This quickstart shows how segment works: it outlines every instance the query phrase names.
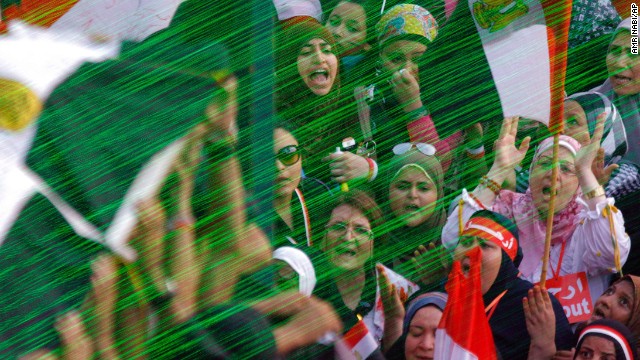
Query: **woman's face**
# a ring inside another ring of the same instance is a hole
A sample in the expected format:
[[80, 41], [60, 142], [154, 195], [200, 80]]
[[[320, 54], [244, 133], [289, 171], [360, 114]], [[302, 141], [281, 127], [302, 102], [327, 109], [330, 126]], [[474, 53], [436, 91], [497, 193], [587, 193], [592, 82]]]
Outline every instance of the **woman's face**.
[[287, 131], [280, 128], [274, 129], [274, 153], [276, 157], [276, 166], [277, 170], [275, 186], [275, 197], [291, 196], [296, 188], [298, 187], [301, 179], [302, 165], [300, 153], [296, 139]]
[[384, 46], [381, 52], [382, 67], [387, 76], [391, 76], [393, 73], [402, 69], [407, 69], [416, 79], [419, 83], [419, 66], [427, 49], [427, 46], [417, 41], [409, 40], [396, 40]]
[[331, 45], [323, 39], [319, 38], [314, 38], [302, 46], [298, 55], [297, 62], [297, 66], [298, 72], [309, 89], [315, 94], [321, 96], [328, 94], [331, 90], [337, 77], [338, 67], [338, 61], [336, 56], [333, 52]]
[[571, 100], [566, 100], [564, 103], [564, 134], [573, 138], [579, 142], [583, 146], [589, 145], [590, 138], [587, 121], [587, 116], [582, 107], [578, 102]]
[[500, 268], [502, 260], [502, 248], [493, 242], [476, 237], [461, 237], [460, 241], [454, 252], [454, 261], [461, 261], [462, 269], [465, 275], [468, 276], [470, 267], [470, 260], [466, 253], [478, 245], [481, 251], [481, 287], [483, 296], [489, 290], [497, 278]]
[[576, 355], [575, 359], [584, 360], [616, 360], [616, 353], [614, 343], [610, 340], [599, 336], [587, 335], [584, 339], [579, 349], [576, 350]]
[[330, 219], [326, 226], [326, 234], [323, 240], [323, 250], [326, 254], [331, 264], [335, 267], [346, 271], [361, 269], [373, 255], [373, 235], [369, 221], [361, 211], [347, 204], [337, 206], [332, 212]]
[[596, 301], [592, 315], [588, 322], [592, 322], [604, 318], [614, 320], [626, 325], [629, 321], [632, 315], [633, 305], [637, 299], [634, 298], [634, 289], [632, 283], [629, 281], [626, 280], [617, 282], [610, 286]]
[[336, 41], [336, 49], [339, 54], [343, 54], [347, 52], [352, 51], [356, 48], [364, 44], [367, 36], [366, 15], [364, 8], [359, 4], [347, 1], [342, 1], [333, 9], [325, 26], [332, 34]]
[[410, 227], [414, 227], [424, 223], [433, 216], [438, 200], [438, 193], [436, 185], [427, 177], [423, 171], [413, 167], [408, 167], [401, 171], [401, 173], [394, 179], [389, 188], [389, 196], [390, 206], [394, 216], [401, 220], [403, 224]]
[[616, 94], [621, 95], [628, 95], [640, 93], [640, 56], [636, 54], [631, 54], [631, 34], [627, 31], [623, 31], [618, 33], [609, 47], [608, 53], [606, 58], [606, 62], [610, 80]]
[[443, 313], [436, 306], [427, 306], [418, 310], [411, 321], [405, 344], [405, 358], [408, 360], [431, 360], [434, 356], [435, 333]]
[[[551, 194], [552, 168], [553, 164], [552, 159], [552, 148], [542, 154], [534, 165], [530, 177], [530, 187], [534, 205], [543, 217], [547, 216]], [[569, 203], [578, 189], [579, 182], [577, 177], [572, 153], [564, 147], [559, 147], [559, 166], [555, 212], [557, 213], [564, 209]]]

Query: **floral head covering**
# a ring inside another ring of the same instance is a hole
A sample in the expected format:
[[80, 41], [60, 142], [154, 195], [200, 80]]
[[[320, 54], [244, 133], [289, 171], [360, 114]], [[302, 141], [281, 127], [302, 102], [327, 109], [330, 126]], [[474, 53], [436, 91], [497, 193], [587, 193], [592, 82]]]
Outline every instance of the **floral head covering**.
[[438, 25], [435, 19], [429, 11], [417, 5], [409, 4], [401, 4], [393, 7], [386, 13], [382, 17], [376, 26], [376, 32], [378, 35], [378, 42], [381, 47], [390, 40], [399, 37], [405, 37], [414, 38], [418, 41], [429, 44], [436, 38], [438, 30]]

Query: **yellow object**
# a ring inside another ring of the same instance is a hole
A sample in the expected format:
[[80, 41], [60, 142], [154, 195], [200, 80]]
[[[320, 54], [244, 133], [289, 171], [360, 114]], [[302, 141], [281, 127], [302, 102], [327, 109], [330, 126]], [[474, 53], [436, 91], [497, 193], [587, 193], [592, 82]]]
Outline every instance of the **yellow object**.
[[[347, 192], [349, 191], [349, 187], [347, 183], [341, 183], [340, 186], [342, 192]], [[335, 154], [342, 154], [342, 150], [341, 152], [340, 147], [336, 147], [336, 151]]]
[[597, 197], [605, 195], [605, 191], [603, 187], [602, 186], [598, 186], [598, 187], [584, 194], [583, 196], [585, 200], [589, 200]]
[[[614, 249], [614, 261], [617, 272], [622, 276], [623, 276], [620, 256], [620, 252], [614, 224], [613, 219], [613, 213], [617, 213], [618, 209], [614, 206], [607, 204], [602, 213], [603, 217], [607, 217], [608, 219], [610, 231], [612, 238], [612, 242]], [[602, 189], [601, 185], [598, 189]]]
[[0, 129], [4, 129], [12, 131], [19, 131], [25, 128], [29, 125], [39, 116], [42, 109], [42, 102], [34, 92], [21, 83], [12, 80], [0, 78]]
[[459, 200], [458, 211], [458, 218], [459, 236], [463, 234], [464, 229], [463, 216], [463, 211], [464, 201], [462, 198]]

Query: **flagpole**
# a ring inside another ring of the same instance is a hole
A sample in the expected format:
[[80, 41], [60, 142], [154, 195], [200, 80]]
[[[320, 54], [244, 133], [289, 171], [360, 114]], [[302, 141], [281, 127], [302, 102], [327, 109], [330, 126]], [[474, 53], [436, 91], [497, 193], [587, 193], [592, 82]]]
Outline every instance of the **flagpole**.
[[[568, 37], [572, 6], [572, 1], [542, 0], [546, 21], [551, 28], [549, 35], [551, 67], [551, 108], [549, 128], [554, 135], [552, 162], [553, 166], [552, 171], [551, 194], [547, 215], [544, 252], [542, 260], [542, 268], [540, 280], [540, 286], [544, 288], [546, 282], [549, 263], [551, 241], [557, 191], [557, 180], [559, 168], [558, 160], [559, 146], [559, 138], [564, 129], [564, 88], [566, 76]], [[558, 265], [558, 275], [560, 270]]]
[[550, 248], [555, 208], [557, 185], [558, 167], [559, 169], [558, 163], [559, 143], [560, 131], [557, 131], [554, 136], [552, 162], [553, 166], [552, 170], [551, 197], [549, 203], [546, 226], [545, 243], [542, 268], [540, 281], [540, 285], [543, 289], [545, 286], [550, 253]]

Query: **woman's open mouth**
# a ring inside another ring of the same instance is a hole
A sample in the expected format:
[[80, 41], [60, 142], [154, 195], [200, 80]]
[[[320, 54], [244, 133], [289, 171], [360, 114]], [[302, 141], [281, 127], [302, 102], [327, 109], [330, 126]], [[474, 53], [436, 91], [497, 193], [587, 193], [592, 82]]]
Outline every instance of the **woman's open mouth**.
[[404, 210], [408, 213], [416, 212], [420, 210], [420, 208], [418, 205], [414, 204], [409, 204], [404, 207]]
[[591, 319], [594, 320], [602, 319], [605, 318], [605, 315], [600, 308], [595, 308], [592, 315]]
[[311, 83], [317, 85], [323, 85], [329, 81], [329, 71], [325, 69], [317, 69], [310, 73], [309, 78]]
[[353, 257], [357, 256], [357, 252], [354, 248], [346, 246], [341, 246], [336, 249], [336, 254], [340, 256], [343, 255], [351, 256]]

